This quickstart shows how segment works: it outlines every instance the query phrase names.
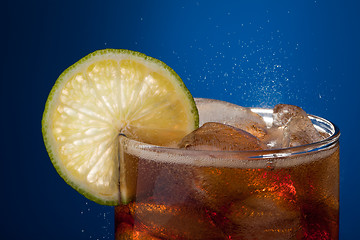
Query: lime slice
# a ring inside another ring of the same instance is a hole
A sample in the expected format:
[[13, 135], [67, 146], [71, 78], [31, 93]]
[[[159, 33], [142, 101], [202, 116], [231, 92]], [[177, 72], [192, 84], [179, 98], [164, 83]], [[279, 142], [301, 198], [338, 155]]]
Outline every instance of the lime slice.
[[[124, 134], [128, 137], [148, 143], [160, 145], [168, 145], [179, 140], [198, 126], [198, 115], [195, 103], [190, 93], [178, 75], [169, 67], [160, 61], [140, 53], [127, 50], [106, 49], [93, 52], [65, 70], [58, 78], [47, 100], [42, 121], [42, 128], [44, 141], [51, 160], [59, 175], [71, 186], [86, 197], [100, 204], [107, 205], [118, 205], [120, 193], [119, 186], [119, 159], [120, 155], [119, 146], [119, 135]], [[127, 193], [121, 193], [123, 198], [130, 198]]]

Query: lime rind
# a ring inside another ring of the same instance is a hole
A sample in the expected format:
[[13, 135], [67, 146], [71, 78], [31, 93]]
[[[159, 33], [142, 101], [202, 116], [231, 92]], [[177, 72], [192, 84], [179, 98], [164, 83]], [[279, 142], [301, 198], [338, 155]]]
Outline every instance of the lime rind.
[[191, 110], [190, 110], [193, 117], [194, 129], [198, 127], [199, 122], [199, 118], [196, 106], [193, 98], [180, 77], [176, 74], [174, 70], [161, 61], [157, 59], [147, 56], [145, 54], [128, 50], [118, 49], [105, 49], [96, 51], [84, 57], [64, 71], [59, 77], [52, 88], [45, 105], [42, 121], [42, 130], [44, 142], [53, 166], [66, 183], [83, 195], [87, 198], [102, 205], [119, 205], [120, 192], [115, 192], [114, 194], [106, 196], [102, 195], [99, 195], [87, 186], [74, 178], [74, 180], [70, 173], [66, 168], [58, 159], [59, 158], [56, 147], [56, 141], [54, 137], [51, 133], [51, 119], [54, 109], [57, 105], [59, 100], [58, 97], [61, 90], [68, 80], [68, 76], [72, 74], [78, 67], [91, 62], [95, 57], [101, 59], [101, 57], [106, 58], [113, 55], [115, 58], [121, 55], [122, 56], [129, 58], [141, 59], [164, 69], [168, 72], [172, 79], [176, 79], [178, 85], [186, 95], [187, 99], [190, 103]]

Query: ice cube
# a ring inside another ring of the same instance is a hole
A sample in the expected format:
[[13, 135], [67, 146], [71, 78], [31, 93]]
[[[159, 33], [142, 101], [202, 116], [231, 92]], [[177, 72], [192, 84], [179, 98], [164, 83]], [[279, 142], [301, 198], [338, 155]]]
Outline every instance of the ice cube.
[[267, 130], [267, 134], [264, 136], [262, 140], [266, 145], [268, 149], [274, 149], [283, 148], [284, 144], [284, 129], [280, 127], [272, 127]]
[[267, 192], [265, 193], [252, 194], [249, 198], [232, 203], [228, 211], [225, 215], [234, 225], [230, 229], [228, 233], [231, 237], [231, 239], [262, 239], [266, 240], [293, 239], [300, 228], [301, 219], [300, 216], [300, 212], [297, 206], [286, 200], [274, 192], [272, 193]]
[[152, 235], [164, 239], [225, 239], [222, 230], [217, 227], [210, 216], [206, 213], [205, 209], [186, 206], [178, 206], [154, 203], [150, 200], [147, 202], [138, 202], [133, 204], [130, 208], [135, 218], [135, 229], [145, 229]]
[[[193, 174], [191, 178], [192, 183], [191, 187], [193, 198], [216, 211], [221, 211], [221, 208], [228, 202], [231, 197], [241, 198], [243, 194], [247, 195], [249, 191], [248, 182], [253, 175], [253, 169], [219, 168], [205, 167], [197, 167], [192, 169]], [[180, 148], [200, 150], [225, 151], [241, 151], [262, 150], [265, 146], [258, 138], [240, 129], [227, 125], [215, 122], [208, 122], [198, 129], [183, 138], [179, 145]], [[221, 161], [221, 153], [227, 158], [227, 152], [220, 153], [218, 161]], [[233, 155], [235, 161], [237, 156]]]
[[266, 135], [267, 127], [265, 122], [261, 116], [253, 112], [248, 108], [240, 106], [230, 103], [218, 100], [206, 99], [195, 99], [198, 107], [199, 111], [200, 126], [207, 122], [217, 122], [236, 127], [241, 129], [261, 139], [263, 137]]
[[225, 168], [205, 167], [194, 169], [193, 185], [192, 186], [194, 198], [203, 205], [215, 212], [220, 213], [226, 211], [229, 205], [229, 202], [235, 201], [246, 198], [254, 191], [254, 186], [251, 184], [258, 175], [256, 169], [247, 169]]
[[312, 123], [306, 112], [299, 107], [292, 105], [283, 104], [279, 104], [274, 107], [273, 114], [273, 129], [268, 132], [275, 134], [274, 137], [267, 136], [268, 140], [268, 146], [274, 145], [274, 147], [293, 147], [308, 144], [322, 140], [323, 136], [318, 132]]
[[240, 151], [261, 150], [264, 148], [264, 144], [256, 137], [245, 131], [231, 126], [215, 122], [208, 122], [183, 138], [179, 144], [180, 148], [200, 150], [227, 151]]
[[292, 117], [298, 116], [299, 117], [308, 118], [307, 114], [303, 109], [299, 107], [294, 105], [284, 104], [278, 104], [274, 107], [273, 112], [273, 126], [277, 127], [281, 127], [286, 126], [289, 121]]
[[297, 117], [293, 117], [288, 123], [286, 127], [284, 129], [284, 136], [287, 146], [291, 147], [296, 146], [298, 146], [308, 144], [315, 142], [320, 141], [323, 139], [322, 135], [316, 130], [311, 121], [309, 118]]
[[229, 203], [234, 202], [241, 201], [259, 193], [268, 193], [271, 195], [275, 192], [277, 193], [278, 197], [290, 202], [294, 202], [297, 200], [295, 187], [292, 178], [287, 169], [280, 169], [274, 170], [250, 168], [227, 168], [204, 167], [195, 169], [194, 170], [193, 184], [194, 198], [213, 211], [220, 213], [226, 213], [229, 207]]

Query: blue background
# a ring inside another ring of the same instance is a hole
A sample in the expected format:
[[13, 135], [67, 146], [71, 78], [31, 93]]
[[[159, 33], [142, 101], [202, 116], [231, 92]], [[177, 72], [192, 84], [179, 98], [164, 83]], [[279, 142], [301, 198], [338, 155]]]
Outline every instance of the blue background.
[[2, 132], [1, 175], [1, 239], [113, 239], [113, 208], [98, 205], [87, 200], [70, 187], [58, 176], [49, 159], [43, 143], [41, 131], [41, 120], [45, 102], [53, 84], [62, 71], [82, 57], [95, 50], [106, 48], [123, 48], [139, 51], [164, 61], [178, 73], [194, 96], [220, 99], [246, 106], [273, 106], [279, 102], [299, 105], [310, 113], [322, 116], [336, 123], [341, 128], [341, 217], [340, 232], [341, 239], [359, 239], [359, 179], [360, 161], [354, 151], [360, 146], [356, 141], [360, 112], [359, 102], [360, 28], [359, 6], [358, 1], [336, 0], [271, 1], [267, 0], [227, 1], [59, 1], [8, 1], [2, 2], [1, 29], [2, 62], [1, 67], [1, 120]]

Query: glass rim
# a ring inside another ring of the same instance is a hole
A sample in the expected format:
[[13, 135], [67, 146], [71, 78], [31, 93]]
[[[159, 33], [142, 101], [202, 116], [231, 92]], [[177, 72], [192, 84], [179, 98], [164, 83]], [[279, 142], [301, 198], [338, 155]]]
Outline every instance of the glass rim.
[[[234, 156], [250, 159], [256, 160], [263, 159], [276, 158], [280, 158], [298, 155], [306, 154], [312, 152], [317, 152], [328, 149], [335, 145], [339, 141], [340, 135], [340, 129], [332, 122], [317, 115], [308, 115], [311, 120], [321, 124], [330, 127], [331, 134], [326, 138], [320, 141], [308, 144], [293, 147], [281, 148], [268, 149], [260, 150], [232, 151], [213, 150], [192, 150], [173, 147], [161, 146], [146, 143], [129, 138], [121, 133], [119, 138], [126, 139], [121, 141], [125, 141], [129, 144], [136, 147], [137, 149], [161, 152], [167, 152], [171, 154], [185, 155], [201, 155], [205, 154], [215, 156], [224, 156], [224, 154], [229, 155], [230, 158]], [[266, 108], [250, 108], [253, 112], [257, 113], [260, 111], [266, 111], [272, 114], [272, 109]]]

